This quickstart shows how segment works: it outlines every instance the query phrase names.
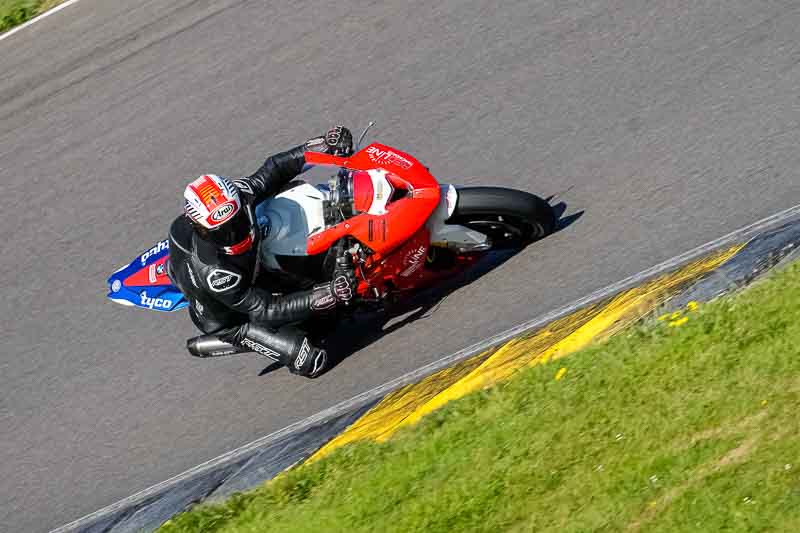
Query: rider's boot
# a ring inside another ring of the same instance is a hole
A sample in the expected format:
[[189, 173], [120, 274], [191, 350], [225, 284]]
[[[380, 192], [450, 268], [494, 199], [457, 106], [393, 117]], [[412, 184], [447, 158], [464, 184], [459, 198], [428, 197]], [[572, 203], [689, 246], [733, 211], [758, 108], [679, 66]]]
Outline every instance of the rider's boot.
[[[191, 354], [200, 357], [210, 357], [215, 354], [224, 355], [246, 351], [253, 351], [272, 359], [285, 366], [293, 373], [312, 378], [321, 374], [327, 367], [327, 352], [323, 349], [313, 346], [305, 333], [293, 326], [286, 326], [274, 331], [255, 324], [250, 323], [223, 331], [216, 335], [207, 335], [188, 340], [187, 347]], [[227, 350], [227, 353], [220, 353]]]

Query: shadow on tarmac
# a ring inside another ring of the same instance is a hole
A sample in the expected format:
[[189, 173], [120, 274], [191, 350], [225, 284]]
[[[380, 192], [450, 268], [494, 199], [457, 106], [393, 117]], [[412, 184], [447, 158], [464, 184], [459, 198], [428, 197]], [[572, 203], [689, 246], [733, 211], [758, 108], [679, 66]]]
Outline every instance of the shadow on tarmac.
[[[330, 366], [326, 374], [351, 355], [380, 340], [385, 336], [411, 323], [431, 318], [440, 304], [452, 293], [494, 270], [519, 253], [523, 249], [513, 249], [501, 251], [491, 252], [467, 269], [432, 288], [424, 290], [404, 301], [388, 306], [384, 310], [360, 313], [335, 323], [326, 324], [322, 327], [330, 332], [326, 335], [319, 333], [315, 334], [329, 352]], [[552, 206], [557, 219], [555, 233], [562, 231], [579, 220], [584, 214], [584, 210], [565, 216], [567, 204], [562, 201]], [[260, 377], [281, 368], [280, 364], [272, 363], [259, 372]]]

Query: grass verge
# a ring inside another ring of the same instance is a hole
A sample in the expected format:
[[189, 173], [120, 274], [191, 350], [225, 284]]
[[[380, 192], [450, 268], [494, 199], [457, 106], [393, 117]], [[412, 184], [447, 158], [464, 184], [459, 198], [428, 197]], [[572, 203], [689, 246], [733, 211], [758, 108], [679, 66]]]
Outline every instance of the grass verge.
[[161, 532], [362, 531], [559, 531], [666, 531], [800, 531], [800, 291], [799, 263], [740, 294], [703, 306], [688, 315], [688, 320], [643, 325], [562, 360], [523, 371], [508, 382], [451, 403], [384, 444], [360, 443], [342, 448], [320, 462], [295, 468], [257, 490], [237, 495], [220, 505], [201, 505], [161, 526]]
[[50, 9], [63, 2], [65, 0], [0, 0], [0, 34]]

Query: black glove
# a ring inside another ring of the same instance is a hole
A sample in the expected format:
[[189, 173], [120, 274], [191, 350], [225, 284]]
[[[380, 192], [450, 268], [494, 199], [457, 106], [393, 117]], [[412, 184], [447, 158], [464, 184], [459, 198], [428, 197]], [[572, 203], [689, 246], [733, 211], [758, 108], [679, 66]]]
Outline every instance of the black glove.
[[333, 288], [333, 282], [327, 282], [327, 283], [315, 285], [312, 289], [311, 306], [312, 311], [325, 311], [333, 308], [337, 305], [338, 301]]
[[349, 129], [341, 125], [337, 125], [330, 129], [324, 136], [312, 138], [307, 141], [305, 146], [307, 151], [322, 152], [337, 156], [348, 156], [352, 153], [353, 147], [353, 139], [352, 134]]
[[332, 284], [333, 291], [337, 301], [337, 303], [348, 305], [356, 295], [357, 281], [355, 273], [351, 268], [346, 270], [338, 270], [334, 272]]
[[312, 290], [312, 299], [311, 308], [315, 311], [323, 311], [331, 309], [339, 304], [349, 304], [356, 297], [357, 279], [353, 270], [348, 270], [338, 270], [334, 272], [333, 279], [329, 282], [322, 284], [315, 285]]
[[346, 249], [347, 239], [339, 241], [337, 245], [336, 254], [337, 252], [336, 263], [333, 274], [333, 287], [338, 303], [349, 305], [356, 295], [358, 284], [358, 280], [355, 274], [352, 255]]

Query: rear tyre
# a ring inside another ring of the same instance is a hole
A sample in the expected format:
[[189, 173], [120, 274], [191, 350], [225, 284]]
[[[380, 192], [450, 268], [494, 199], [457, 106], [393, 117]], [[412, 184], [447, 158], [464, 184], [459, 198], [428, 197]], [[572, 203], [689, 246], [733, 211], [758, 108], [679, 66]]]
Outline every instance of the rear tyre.
[[556, 218], [552, 208], [544, 199], [528, 192], [498, 187], [465, 187], [458, 189], [458, 200], [452, 216], [446, 220], [447, 224], [459, 224], [489, 236], [494, 249], [525, 246], [554, 232], [556, 222]]

